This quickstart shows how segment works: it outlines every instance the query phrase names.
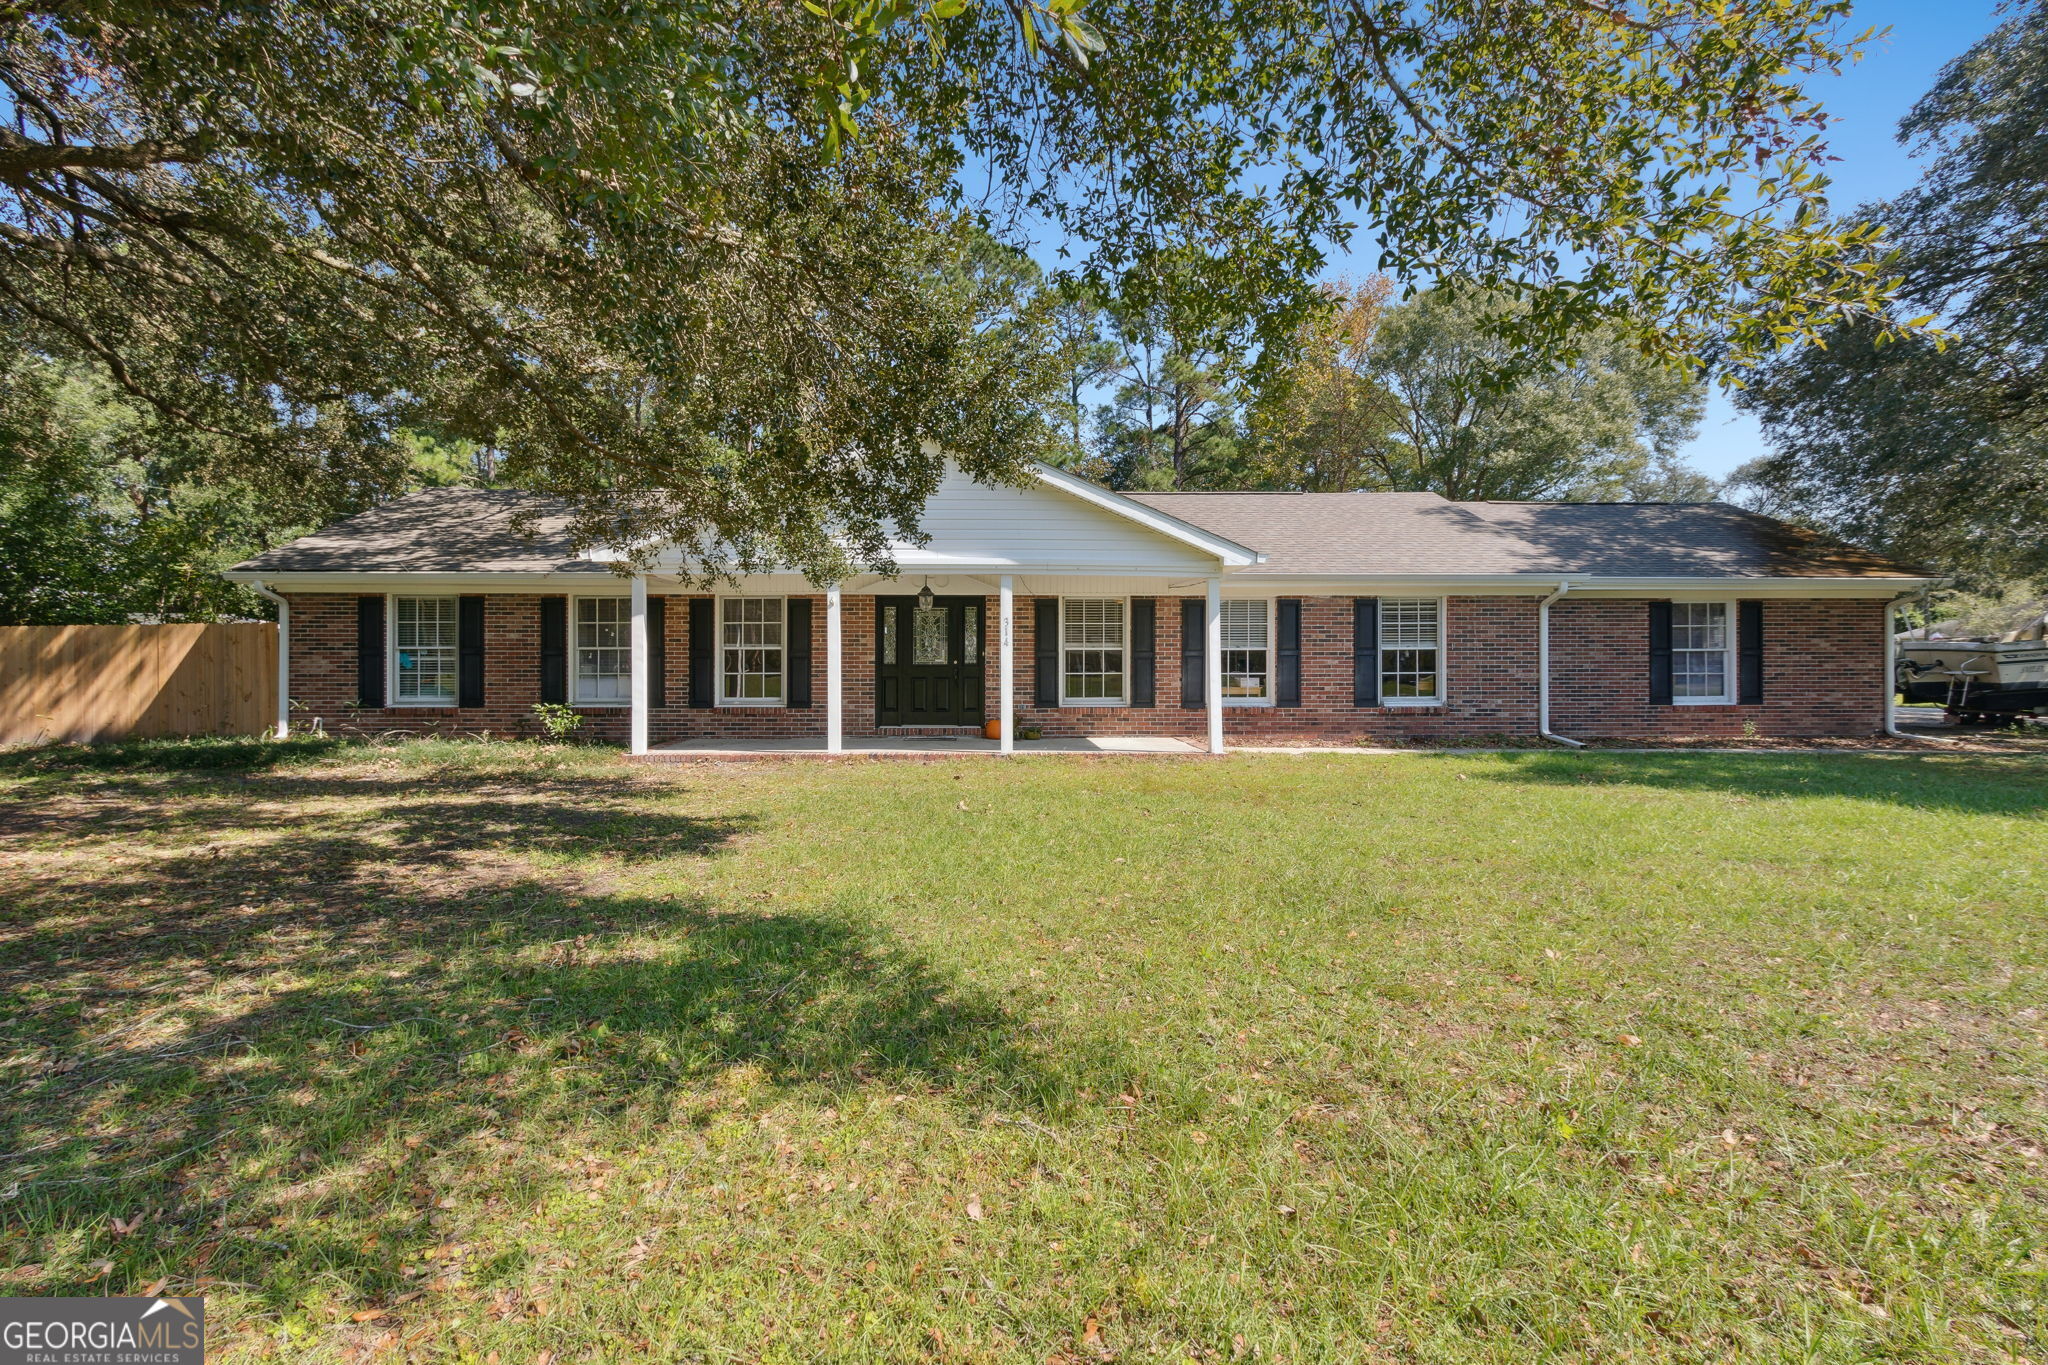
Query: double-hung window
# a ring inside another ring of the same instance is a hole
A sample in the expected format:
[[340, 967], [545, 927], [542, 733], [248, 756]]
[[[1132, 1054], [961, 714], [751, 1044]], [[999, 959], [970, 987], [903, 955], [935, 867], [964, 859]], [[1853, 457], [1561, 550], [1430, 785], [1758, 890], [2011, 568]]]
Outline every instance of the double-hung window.
[[1442, 689], [1441, 650], [1441, 602], [1437, 599], [1386, 599], [1379, 602], [1379, 643], [1380, 692], [1383, 705], [1441, 705]]
[[729, 597], [720, 599], [720, 705], [781, 705], [784, 701], [785, 602], [781, 597]]
[[603, 706], [629, 703], [631, 681], [630, 600], [622, 597], [581, 597], [576, 599], [575, 636], [575, 699], [578, 704]]
[[1126, 701], [1127, 647], [1127, 612], [1124, 600], [1068, 598], [1061, 602], [1061, 703], [1072, 705], [1114, 705]]
[[1727, 602], [1680, 602], [1672, 604], [1672, 699], [1679, 704], [1731, 703], [1730, 682], [1734, 675], [1731, 657], [1735, 638]]
[[1272, 701], [1272, 614], [1270, 601], [1233, 601], [1222, 601], [1220, 628], [1222, 682], [1221, 695], [1226, 705], [1270, 705]]
[[457, 698], [458, 603], [456, 597], [398, 597], [393, 599], [391, 624], [392, 674], [396, 682], [394, 700], [397, 705], [455, 705]]

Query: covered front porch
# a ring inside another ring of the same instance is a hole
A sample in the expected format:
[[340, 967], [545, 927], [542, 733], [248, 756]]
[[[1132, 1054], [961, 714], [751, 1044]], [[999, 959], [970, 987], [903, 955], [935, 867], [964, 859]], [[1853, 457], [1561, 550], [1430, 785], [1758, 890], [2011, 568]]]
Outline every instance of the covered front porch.
[[[1041, 469], [1028, 487], [987, 487], [952, 469], [926, 505], [920, 542], [893, 545], [894, 571], [820, 585], [786, 572], [759, 573], [705, 587], [706, 566], [660, 555], [638, 559], [629, 603], [629, 749], [635, 755], [1035, 752], [1222, 753], [1224, 745], [1222, 619], [1225, 575], [1259, 563], [1258, 553], [1055, 470]], [[664, 608], [688, 595], [689, 718], [675, 714], [660, 650], [680, 626]], [[1190, 646], [1178, 667], [1155, 670], [1175, 678], [1170, 699], [1154, 692], [1155, 658], [1180, 639]], [[1045, 731], [1045, 738], [1022, 740], [1018, 731]], [[998, 738], [982, 738], [984, 723], [994, 723]], [[1174, 601], [1174, 620], [1158, 619]]]
[[[1222, 577], [983, 575], [952, 573], [812, 587], [779, 574], [742, 579], [725, 595], [682, 597], [662, 575], [635, 575], [627, 605], [629, 751], [634, 755], [807, 753], [1223, 753]], [[677, 707], [666, 658], [688, 656], [690, 707]], [[1184, 614], [1201, 637], [1184, 657], [1177, 649]], [[765, 657], [765, 680], [744, 672]]]
[[682, 760], [828, 754], [901, 756], [1014, 753], [1160, 755], [1192, 755], [1205, 752], [1198, 744], [1168, 736], [1089, 736], [1017, 740], [1012, 747], [978, 736], [942, 737], [937, 736], [843, 736], [839, 749], [830, 749], [824, 737], [740, 739], [727, 737], [687, 739], [652, 745], [641, 757], [651, 760]]

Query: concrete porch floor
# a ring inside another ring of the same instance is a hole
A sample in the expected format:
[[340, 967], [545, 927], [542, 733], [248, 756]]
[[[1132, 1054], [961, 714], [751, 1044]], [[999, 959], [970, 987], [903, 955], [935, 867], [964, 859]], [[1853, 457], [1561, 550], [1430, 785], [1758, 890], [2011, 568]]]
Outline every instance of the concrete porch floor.
[[[707, 738], [672, 741], [651, 746], [645, 760], [774, 755], [826, 755], [825, 740], [821, 737], [747, 739]], [[1105, 736], [1099, 737], [1017, 740], [1015, 753], [1199, 754], [1204, 750], [1186, 741], [1169, 737], [1147, 736]], [[1000, 742], [980, 737], [949, 738], [848, 736], [844, 741], [844, 754], [902, 755], [978, 753], [999, 754]]]

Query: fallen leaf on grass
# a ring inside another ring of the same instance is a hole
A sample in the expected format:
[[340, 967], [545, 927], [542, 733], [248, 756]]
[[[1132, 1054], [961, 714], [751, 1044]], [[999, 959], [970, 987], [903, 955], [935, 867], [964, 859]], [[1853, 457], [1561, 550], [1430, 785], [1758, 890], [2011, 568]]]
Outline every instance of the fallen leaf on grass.
[[971, 1221], [982, 1221], [984, 1217], [983, 1207], [977, 1195], [971, 1195], [966, 1205], [966, 1213]]

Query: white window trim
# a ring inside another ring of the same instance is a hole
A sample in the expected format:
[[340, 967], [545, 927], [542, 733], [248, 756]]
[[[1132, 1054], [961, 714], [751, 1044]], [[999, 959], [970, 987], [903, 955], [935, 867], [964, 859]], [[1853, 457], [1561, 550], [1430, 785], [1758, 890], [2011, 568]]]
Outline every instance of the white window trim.
[[[460, 594], [425, 592], [386, 593], [385, 618], [385, 709], [458, 709], [461, 697]], [[457, 602], [456, 695], [446, 700], [434, 699], [400, 700], [399, 693], [398, 647], [396, 643], [396, 602], [402, 598], [417, 600], [451, 600]]]
[[[1129, 598], [1102, 594], [1075, 594], [1060, 597], [1057, 644], [1057, 665], [1061, 708], [1089, 708], [1126, 707], [1130, 706], [1131, 640], [1132, 627]], [[1124, 635], [1119, 698], [1069, 698], [1065, 691], [1067, 672], [1065, 665], [1065, 622], [1066, 604], [1070, 601], [1113, 601], [1122, 604]]]
[[1254, 599], [1224, 598], [1223, 605], [1227, 607], [1233, 601], [1260, 601], [1266, 606], [1267, 644], [1266, 695], [1262, 697], [1221, 697], [1224, 708], [1270, 708], [1276, 705], [1278, 662], [1277, 613], [1277, 599], [1270, 598]]
[[[1385, 612], [1376, 611], [1376, 631], [1374, 658], [1380, 706], [1384, 708], [1444, 708], [1449, 702], [1448, 597], [1435, 597], [1437, 612], [1437, 694], [1433, 697], [1390, 697], [1386, 695], [1383, 664]], [[1381, 597], [1382, 608], [1386, 601], [1427, 601], [1433, 599], [1408, 595]]]
[[[788, 594], [756, 593], [721, 594], [715, 597], [713, 628], [714, 632], [713, 653], [715, 704], [720, 709], [769, 709], [786, 708], [789, 689], [789, 657]], [[724, 605], [725, 601], [770, 598], [781, 603], [782, 643], [781, 647], [783, 694], [780, 698], [732, 698], [725, 693], [724, 645], [723, 641]]]
[[1707, 598], [1691, 597], [1672, 599], [1673, 608], [1683, 605], [1721, 605], [1725, 613], [1725, 636], [1723, 673], [1724, 689], [1720, 695], [1707, 697], [1681, 697], [1676, 695], [1676, 649], [1674, 645], [1672, 662], [1673, 688], [1672, 704], [1676, 706], [1736, 706], [1740, 684], [1737, 674], [1739, 663], [1738, 643], [1739, 611], [1735, 598]]
[[568, 612], [568, 663], [570, 702], [572, 708], [581, 710], [630, 709], [631, 653], [629, 644], [626, 676], [630, 693], [627, 699], [616, 701], [592, 701], [583, 699], [579, 694], [581, 683], [576, 661], [577, 648], [576, 639], [579, 604], [586, 600], [617, 600], [628, 604], [627, 628], [630, 642], [630, 596], [622, 594], [581, 594], [571, 596]]

